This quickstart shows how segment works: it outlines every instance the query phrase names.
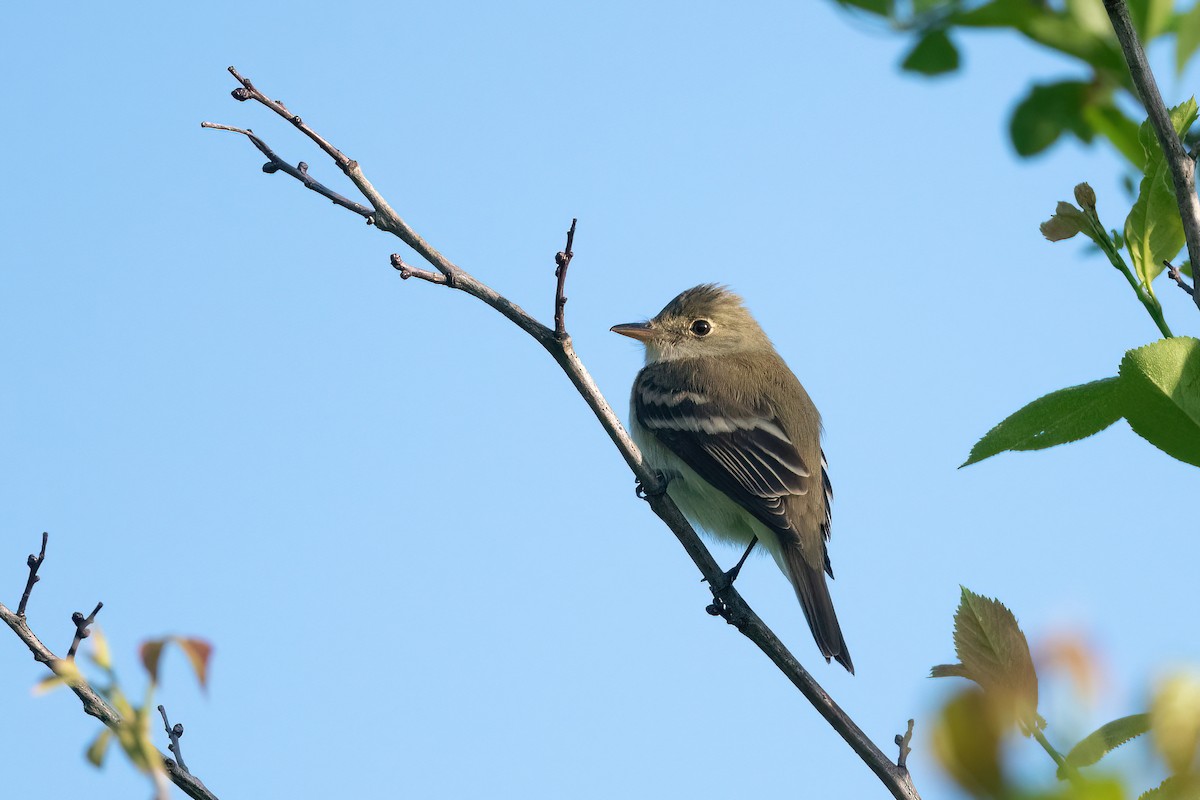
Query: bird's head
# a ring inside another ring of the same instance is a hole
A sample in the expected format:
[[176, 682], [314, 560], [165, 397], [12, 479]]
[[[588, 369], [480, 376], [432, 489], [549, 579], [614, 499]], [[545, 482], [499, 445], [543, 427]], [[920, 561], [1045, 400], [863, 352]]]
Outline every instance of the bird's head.
[[725, 355], [771, 347], [769, 340], [737, 295], [715, 284], [704, 284], [685, 291], [668, 303], [657, 315], [647, 322], [621, 324], [611, 327], [612, 331], [638, 340], [645, 345], [647, 362]]

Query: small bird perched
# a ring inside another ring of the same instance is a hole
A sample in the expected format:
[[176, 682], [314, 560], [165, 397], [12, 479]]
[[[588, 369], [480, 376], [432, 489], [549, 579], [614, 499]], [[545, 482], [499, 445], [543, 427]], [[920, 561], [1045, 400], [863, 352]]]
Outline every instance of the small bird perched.
[[855, 672], [829, 593], [824, 573], [833, 578], [826, 545], [830, 532], [832, 490], [820, 441], [821, 419], [810, 397], [736, 294], [710, 283], [682, 292], [649, 322], [615, 325], [611, 331], [639, 340], [646, 348], [646, 365], [635, 378], [631, 401], [631, 433], [650, 466], [667, 478], [667, 493], [691, 521], [718, 539], [749, 546], [729, 576], [734, 578], [757, 541], [763, 543], [793, 586], [818, 647], [828, 662], [833, 657], [851, 673]]

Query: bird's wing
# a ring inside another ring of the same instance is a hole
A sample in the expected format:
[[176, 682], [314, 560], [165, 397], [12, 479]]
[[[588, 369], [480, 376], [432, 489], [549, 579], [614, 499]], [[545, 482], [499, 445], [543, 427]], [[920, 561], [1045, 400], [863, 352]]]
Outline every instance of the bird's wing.
[[812, 485], [812, 474], [773, 411], [747, 403], [724, 399], [718, 404], [694, 384], [681, 389], [674, 375], [665, 380], [661, 370], [649, 367], [640, 374], [633, 391], [634, 411], [640, 424], [703, 478], [743, 507], [770, 528], [779, 532], [793, 531], [783, 498], [808, 493]]

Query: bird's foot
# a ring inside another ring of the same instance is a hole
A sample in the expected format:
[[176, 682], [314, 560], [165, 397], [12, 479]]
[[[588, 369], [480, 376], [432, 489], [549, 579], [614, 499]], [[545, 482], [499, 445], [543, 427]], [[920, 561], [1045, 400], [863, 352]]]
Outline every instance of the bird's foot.
[[636, 482], [635, 494], [638, 498], [649, 501], [654, 498], [661, 497], [666, 492], [669, 481], [664, 473], [660, 471], [656, 471], [656, 487], [652, 489], [647, 488], [639, 478]]

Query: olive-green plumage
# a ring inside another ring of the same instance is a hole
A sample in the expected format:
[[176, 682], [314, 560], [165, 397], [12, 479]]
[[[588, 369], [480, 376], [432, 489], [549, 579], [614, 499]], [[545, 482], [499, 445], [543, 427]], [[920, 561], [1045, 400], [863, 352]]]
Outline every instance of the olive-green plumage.
[[855, 671], [826, 584], [826, 572], [832, 577], [827, 551], [832, 493], [820, 441], [821, 421], [815, 405], [737, 295], [715, 285], [702, 285], [681, 293], [649, 322], [614, 326], [614, 331], [642, 341], [646, 348], [646, 364], [635, 379], [631, 403], [631, 432], [650, 465], [668, 477], [668, 493], [688, 518], [718, 539], [749, 545], [756, 538], [771, 554], [792, 585], [822, 654]]

